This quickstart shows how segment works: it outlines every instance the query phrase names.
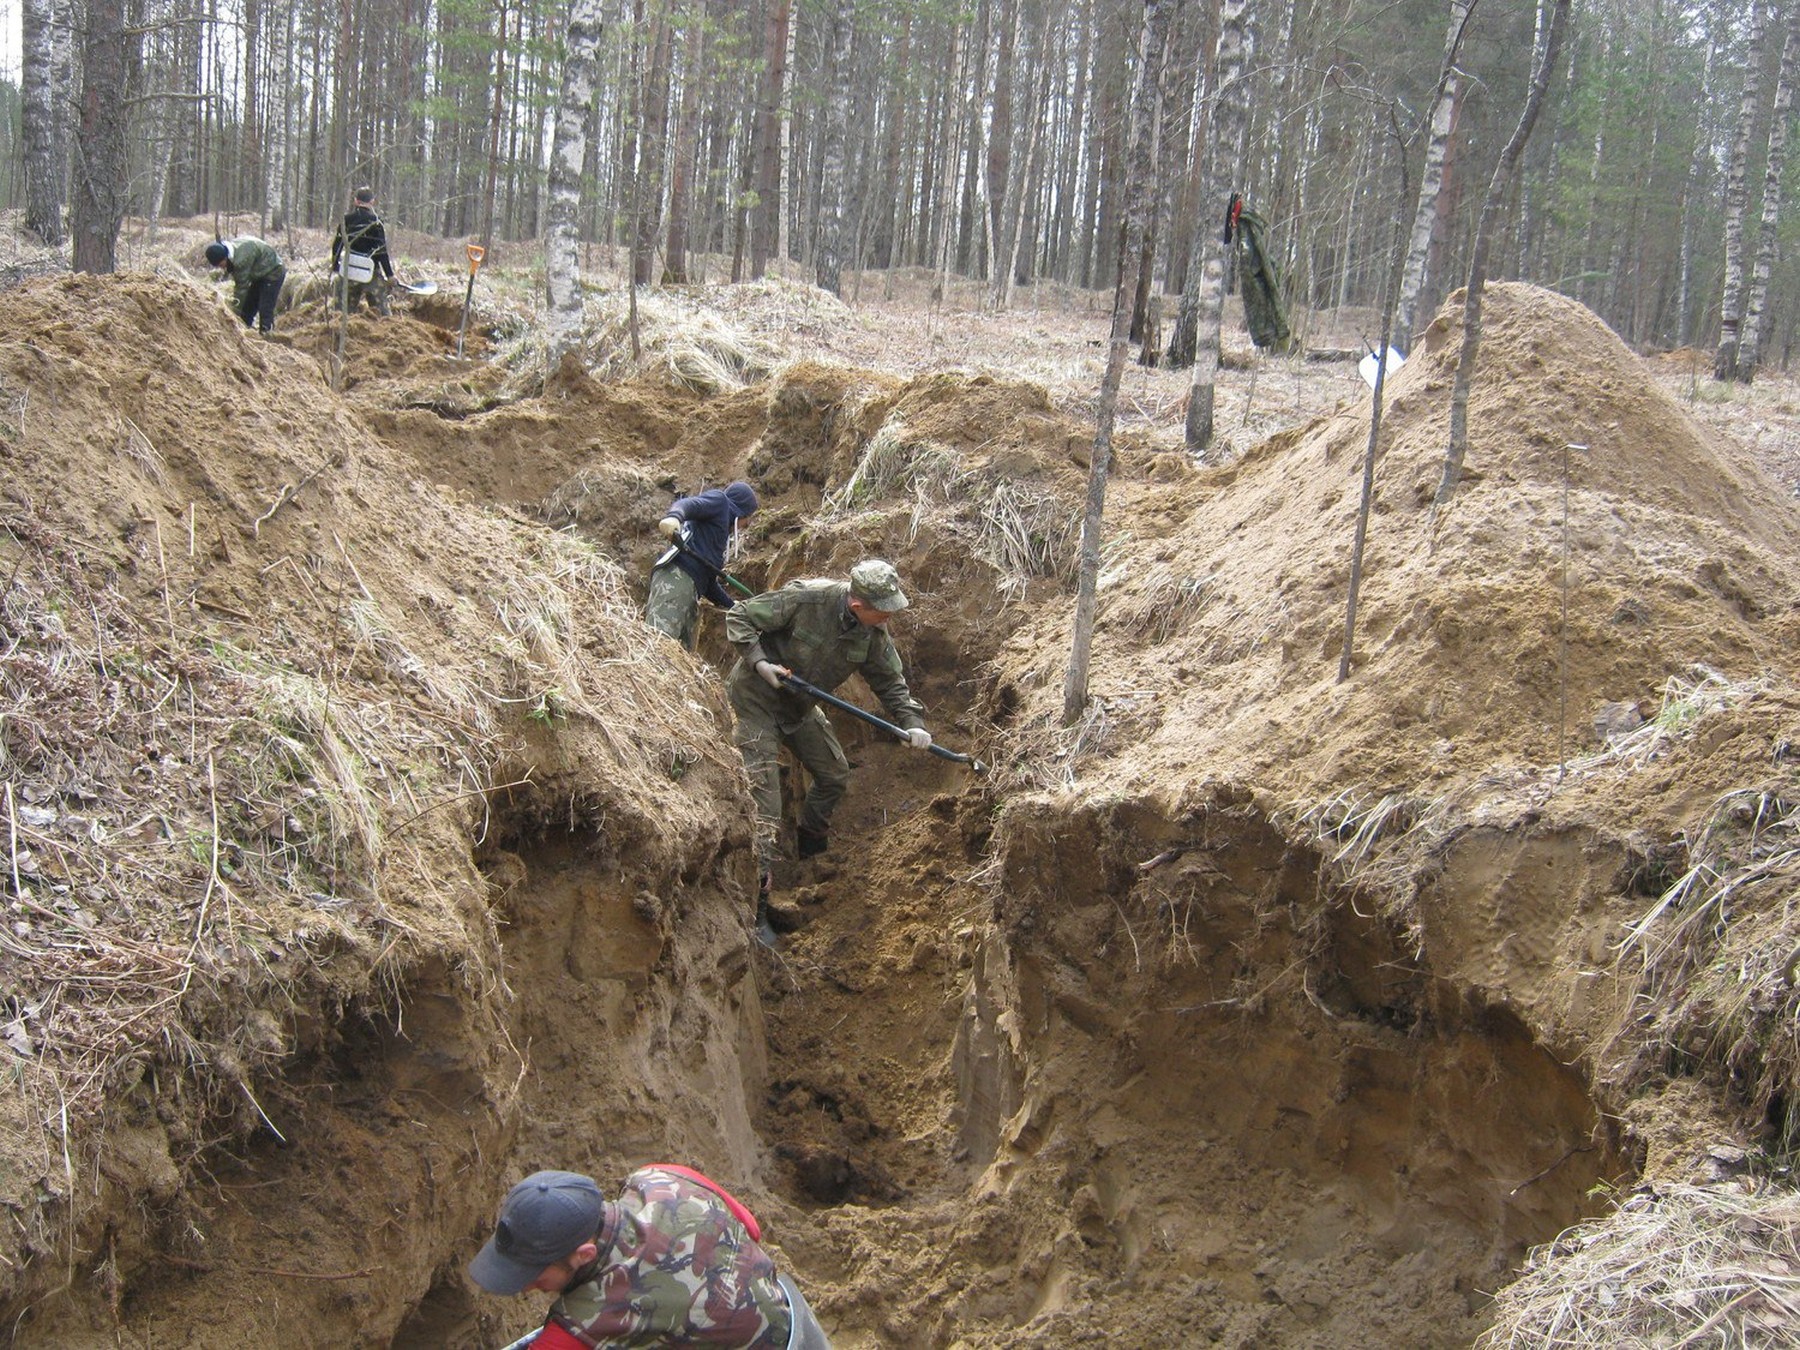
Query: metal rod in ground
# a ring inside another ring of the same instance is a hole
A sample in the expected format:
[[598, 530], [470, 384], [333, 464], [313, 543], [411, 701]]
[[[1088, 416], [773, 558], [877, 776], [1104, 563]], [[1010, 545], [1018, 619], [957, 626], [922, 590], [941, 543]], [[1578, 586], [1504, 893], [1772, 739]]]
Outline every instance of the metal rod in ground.
[[[781, 682], [791, 689], [846, 712], [902, 740], [907, 739], [907, 730], [871, 713], [792, 674], [784, 674]], [[985, 773], [986, 767], [982, 761], [971, 756], [950, 750], [934, 742], [928, 749], [929, 753], [948, 760], [967, 765], [976, 773]]]

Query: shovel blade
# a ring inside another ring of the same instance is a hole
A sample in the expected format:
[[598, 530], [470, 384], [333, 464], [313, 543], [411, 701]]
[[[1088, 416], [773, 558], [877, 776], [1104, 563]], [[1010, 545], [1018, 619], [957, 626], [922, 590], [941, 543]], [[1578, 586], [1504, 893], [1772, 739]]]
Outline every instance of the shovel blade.
[[425, 281], [415, 284], [399, 283], [400, 289], [417, 296], [428, 296], [436, 293], [439, 285], [434, 281]]

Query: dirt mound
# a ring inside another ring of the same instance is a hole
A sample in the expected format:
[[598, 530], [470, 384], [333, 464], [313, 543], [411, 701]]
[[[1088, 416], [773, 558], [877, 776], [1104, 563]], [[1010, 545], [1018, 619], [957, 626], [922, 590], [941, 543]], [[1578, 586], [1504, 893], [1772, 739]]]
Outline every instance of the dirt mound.
[[[718, 690], [642, 625], [617, 567], [589, 546], [435, 488], [328, 387], [316, 360], [251, 333], [198, 289], [140, 276], [33, 283], [0, 296], [4, 437], [8, 647], [3, 680], [14, 893], [1, 960], [6, 1055], [25, 1090], [7, 1135], [0, 1299], [26, 1339], [69, 1346], [111, 1339], [123, 1304], [199, 1346], [238, 1338], [226, 1311], [247, 1278], [279, 1283], [270, 1336], [291, 1344], [391, 1336], [457, 1241], [482, 1218], [489, 1188], [451, 1179], [484, 1172], [519, 1127], [522, 1018], [539, 1005], [507, 997], [506, 970], [528, 968], [541, 935], [506, 932], [505, 861], [545, 832], [633, 885], [584, 889], [608, 944], [584, 969], [590, 997], [609, 1007], [643, 992], [692, 876], [743, 901], [748, 827], [736, 758], [722, 745]], [[708, 945], [724, 938], [742, 954], [742, 917], [725, 901], [694, 926], [718, 1002], [685, 1005], [722, 1077], [755, 1081], [736, 1049], [756, 1004]], [[708, 1120], [720, 1104], [675, 1082], [663, 1100], [676, 1113]], [[606, 1073], [630, 1079], [646, 1049], [622, 1026]], [[666, 673], [647, 685], [629, 673], [655, 648]], [[708, 1146], [658, 1132], [658, 1142], [701, 1155]], [[79, 1295], [41, 1302], [75, 1279]]]
[[[1389, 386], [1360, 597], [1353, 680], [1336, 682], [1368, 418], [1359, 407], [1272, 440], [1234, 466], [1147, 494], [1119, 497], [1117, 561], [1103, 580], [1093, 687], [1131, 728], [1124, 767], [1137, 782], [1187, 777], [1186, 765], [1217, 763], [1247, 776], [1274, 769], [1297, 796], [1351, 785], [1444, 784], [1593, 749], [1592, 719], [1604, 703], [1633, 702], [1653, 712], [1666, 680], [1698, 661], [1742, 677], [1779, 658], [1795, 602], [1800, 536], [1791, 507], [1763, 476], [1704, 436], [1681, 408], [1643, 377], [1629, 351], [1585, 309], [1533, 287], [1495, 286], [1470, 415], [1469, 476], [1445, 511], [1431, 509], [1445, 451], [1455, 347], [1451, 310]], [[1020, 685], [1056, 691], [1055, 641], [1036, 664], [1020, 652]]]

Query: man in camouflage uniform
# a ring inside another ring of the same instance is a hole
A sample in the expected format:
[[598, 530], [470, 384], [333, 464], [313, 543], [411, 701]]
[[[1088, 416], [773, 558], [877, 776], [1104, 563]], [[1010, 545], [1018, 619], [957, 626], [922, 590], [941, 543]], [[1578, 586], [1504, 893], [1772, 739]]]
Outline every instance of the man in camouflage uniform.
[[803, 1296], [760, 1246], [761, 1230], [752, 1214], [719, 1186], [688, 1168], [658, 1163], [630, 1174], [616, 1203], [605, 1201], [592, 1177], [565, 1171], [538, 1171], [514, 1186], [503, 1201], [493, 1234], [467, 1269], [477, 1286], [503, 1296], [535, 1291], [557, 1295], [543, 1327], [529, 1342], [536, 1350], [594, 1350], [598, 1347], [704, 1345], [732, 1350], [830, 1350], [828, 1341]]
[[924, 728], [924, 708], [909, 692], [900, 656], [883, 625], [909, 603], [891, 563], [871, 559], [852, 567], [848, 581], [802, 580], [741, 602], [726, 614], [725, 634], [741, 655], [728, 677], [728, 694], [736, 716], [735, 739], [749, 771], [758, 817], [758, 853], [765, 893], [777, 850], [782, 811], [778, 761], [782, 745], [791, 747], [811, 778], [798, 825], [797, 852], [803, 859], [826, 851], [830, 818], [848, 786], [849, 764], [824, 712], [816, 702], [783, 686], [781, 676], [789, 673], [830, 693], [854, 672], [859, 673], [915, 749], [929, 749], [933, 739]]
[[231, 276], [234, 284], [233, 308], [246, 326], [255, 326], [266, 336], [272, 332], [277, 303], [285, 278], [285, 267], [277, 251], [269, 244], [251, 235], [228, 241], [216, 240], [205, 248], [206, 262]]

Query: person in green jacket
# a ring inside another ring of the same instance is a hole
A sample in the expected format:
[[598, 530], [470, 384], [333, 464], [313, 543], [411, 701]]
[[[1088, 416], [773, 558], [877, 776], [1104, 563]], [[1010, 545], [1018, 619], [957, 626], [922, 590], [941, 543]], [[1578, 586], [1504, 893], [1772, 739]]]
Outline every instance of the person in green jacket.
[[246, 236], [230, 241], [217, 240], [207, 246], [204, 256], [209, 265], [221, 269], [232, 277], [234, 285], [233, 307], [246, 326], [256, 326], [265, 336], [273, 331], [276, 306], [285, 278], [285, 268], [280, 256], [272, 246], [254, 237]]
[[924, 708], [910, 693], [899, 653], [883, 625], [909, 603], [893, 565], [872, 558], [855, 564], [846, 581], [801, 580], [737, 603], [725, 616], [725, 633], [741, 655], [727, 678], [727, 692], [736, 717], [735, 739], [748, 770], [758, 817], [757, 846], [763, 891], [767, 892], [776, 855], [782, 814], [778, 759], [783, 744], [792, 748], [811, 778], [798, 825], [797, 854], [804, 859], [827, 851], [830, 817], [847, 789], [850, 766], [821, 706], [784, 685], [781, 676], [791, 674], [830, 693], [853, 673], [859, 673], [915, 749], [929, 749], [933, 738], [924, 728]]

